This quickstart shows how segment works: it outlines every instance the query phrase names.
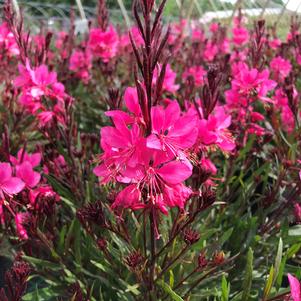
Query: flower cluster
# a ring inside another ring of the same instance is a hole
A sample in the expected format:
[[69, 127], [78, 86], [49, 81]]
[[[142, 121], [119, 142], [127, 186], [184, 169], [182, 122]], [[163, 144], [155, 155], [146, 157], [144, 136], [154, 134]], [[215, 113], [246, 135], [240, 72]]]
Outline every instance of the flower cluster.
[[45, 126], [54, 120], [60, 124], [65, 125], [65, 116], [66, 100], [71, 98], [65, 93], [65, 89], [63, 84], [57, 81], [57, 73], [53, 71], [50, 71], [46, 65], [41, 65], [35, 68], [31, 67], [28, 59], [25, 66], [20, 64], [19, 67], [19, 71], [20, 75], [14, 80], [15, 87], [20, 89], [21, 91], [19, 102], [28, 112], [30, 114], [35, 115], [39, 122], [39, 125], [43, 127]]

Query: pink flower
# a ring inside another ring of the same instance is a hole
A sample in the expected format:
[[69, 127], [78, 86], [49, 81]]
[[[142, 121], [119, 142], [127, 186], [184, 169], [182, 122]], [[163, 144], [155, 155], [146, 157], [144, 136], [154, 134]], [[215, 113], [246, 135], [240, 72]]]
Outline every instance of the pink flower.
[[10, 196], [17, 194], [23, 190], [25, 186], [25, 184], [22, 180], [17, 177], [13, 177], [12, 174], [12, 169], [10, 164], [8, 163], [0, 163], [0, 199], [4, 199], [4, 194], [6, 194]]
[[272, 49], [276, 50], [281, 44], [281, 40], [277, 38], [272, 39], [274, 40], [269, 41], [269, 45]]
[[15, 216], [15, 221], [17, 233], [20, 239], [25, 240], [29, 239], [28, 238], [28, 235], [26, 230], [23, 225], [24, 219], [25, 219], [27, 214], [25, 213], [17, 213]]
[[278, 56], [274, 58], [273, 58], [270, 64], [271, 67], [274, 72], [275, 72], [276, 76], [279, 76], [281, 80], [288, 76], [291, 71], [292, 67], [291, 63], [287, 60], [281, 57], [282, 56]]
[[193, 146], [196, 140], [198, 133], [196, 126], [196, 118], [187, 115], [181, 116], [181, 111], [178, 103], [175, 101], [169, 104], [165, 110], [163, 107], [159, 106], [152, 107], [151, 111], [152, 123], [152, 131], [151, 135], [147, 139], [147, 147], [154, 149], [161, 150], [167, 153], [170, 158], [177, 156], [181, 153], [186, 149]]
[[206, 44], [206, 46], [204, 52], [204, 58], [208, 61], [210, 62], [213, 61], [218, 52], [218, 48], [217, 45], [210, 41]]
[[183, 74], [183, 78], [186, 79], [191, 76], [194, 80], [196, 86], [200, 86], [204, 84], [204, 78], [206, 74], [206, 72], [203, 68], [202, 66], [195, 66], [188, 68]]
[[120, 174], [126, 166], [135, 167], [138, 163], [142, 148], [145, 143], [145, 139], [141, 135], [141, 131], [137, 124], [133, 124], [132, 128], [128, 128], [124, 122], [121, 121], [115, 124], [116, 127], [103, 127], [101, 130], [101, 145], [105, 152], [102, 157], [103, 163], [94, 169], [94, 174], [102, 178], [102, 182], [105, 183], [109, 181], [118, 179], [123, 182], [128, 180], [122, 179], [121, 178]]
[[41, 186], [33, 190], [30, 190], [29, 193], [29, 197], [30, 203], [33, 208], [35, 208], [41, 204], [36, 203], [39, 198], [52, 198], [57, 202], [58, 202], [60, 198], [58, 194], [53, 191], [53, 190], [50, 186], [46, 185], [47, 186]]
[[[267, 93], [275, 88], [277, 84], [275, 81], [269, 79], [269, 71], [266, 69], [260, 72], [256, 68], [251, 69], [244, 63], [240, 63], [236, 66], [238, 66], [237, 73], [235, 74], [231, 84], [232, 86], [232, 91], [236, 92], [237, 98], [238, 103], [242, 97], [249, 100], [259, 99], [265, 102], [271, 102], [271, 99], [267, 97]], [[226, 94], [226, 98], [228, 98], [227, 93]]]
[[[49, 72], [47, 65], [41, 65], [34, 69], [31, 68], [28, 60], [25, 66], [19, 64], [19, 70], [20, 74], [14, 81], [15, 86], [22, 89], [22, 92], [19, 101], [27, 110], [30, 113], [35, 115], [40, 122], [40, 126], [44, 126], [51, 121], [56, 116], [57, 121], [63, 125], [65, 124], [64, 118], [65, 106], [65, 98], [71, 99], [65, 92], [64, 85], [57, 81], [57, 76], [56, 72]], [[43, 96], [49, 98], [49, 102], [41, 102]]]
[[217, 32], [219, 28], [219, 24], [217, 23], [211, 23], [209, 28], [212, 33], [213, 33]]
[[90, 70], [92, 67], [92, 57], [89, 51], [84, 52], [80, 50], [75, 50], [72, 54], [70, 58], [69, 68], [70, 70], [75, 72], [76, 77], [81, 78], [86, 85], [90, 79]]
[[242, 46], [246, 44], [248, 42], [249, 38], [249, 34], [247, 29], [243, 27], [236, 27], [232, 29], [233, 37], [233, 43], [237, 46]]
[[[163, 90], [171, 93], [175, 93], [179, 88], [179, 85], [175, 84], [176, 79], [177, 75], [171, 68], [170, 64], [167, 64], [166, 68], [165, 75], [163, 83]], [[154, 84], [158, 80], [161, 69], [161, 66], [159, 66], [154, 70], [153, 82]]]
[[16, 166], [16, 173], [17, 177], [21, 179], [26, 185], [26, 186], [30, 188], [34, 188], [40, 182], [41, 176], [38, 172], [34, 171], [32, 165], [27, 160], [19, 165]]
[[288, 278], [290, 286], [291, 292], [291, 296], [293, 301], [301, 301], [301, 294], [300, 283], [298, 279], [290, 274], [288, 274]]
[[7, 51], [8, 55], [10, 56], [14, 56], [19, 55], [19, 49], [14, 37], [13, 33], [9, 30], [7, 23], [2, 23], [0, 26], [0, 47], [2, 51]]
[[[142, 37], [138, 28], [138, 27], [135, 26], [130, 29], [134, 41], [137, 47], [139, 47], [144, 44], [144, 41]], [[127, 32], [121, 36], [120, 39], [119, 46], [124, 50], [132, 51], [132, 48], [128, 32]]]
[[192, 41], [196, 42], [200, 42], [199, 43], [203, 41], [204, 41], [205, 37], [205, 35], [203, 31], [204, 30], [196, 29], [198, 28], [194, 29], [193, 28], [191, 39], [192, 37]]
[[209, 116], [208, 120], [203, 119], [199, 121], [199, 140], [201, 144], [208, 145], [216, 145], [223, 151], [227, 152], [232, 151], [235, 147], [235, 143], [233, 138], [228, 128], [231, 124], [231, 116], [227, 115], [223, 107], [217, 107], [213, 113]]
[[108, 31], [102, 31], [101, 29], [95, 28], [91, 29], [90, 32], [89, 37], [88, 46], [94, 56], [97, 57], [101, 58], [103, 62], [107, 63], [108, 62], [114, 57], [116, 56], [118, 50], [119, 38], [117, 33], [112, 25], [106, 30]]
[[180, 22], [170, 24], [170, 34], [168, 38], [168, 42], [169, 44], [173, 44], [177, 41], [179, 41], [185, 37], [186, 35], [185, 29], [187, 25], [187, 20], [185, 19], [181, 19]]
[[[190, 194], [190, 189], [182, 184], [192, 173], [192, 168], [181, 162], [176, 160], [166, 162], [166, 156], [159, 151], [146, 150], [142, 152], [140, 164], [133, 168], [128, 168], [124, 170], [123, 175], [127, 178], [131, 178], [132, 184], [127, 187], [119, 193], [112, 207], [114, 208], [119, 207], [130, 208], [134, 210], [146, 207], [155, 207], [165, 214], [168, 213], [167, 207], [172, 207], [177, 206], [183, 209], [186, 200]], [[148, 190], [148, 194], [146, 202], [142, 204], [141, 191], [144, 189]]]
[[49, 72], [47, 66], [45, 65], [38, 66], [37, 68], [33, 69], [29, 66], [29, 61], [27, 61], [25, 66], [19, 64], [19, 69], [20, 75], [15, 79], [14, 84], [18, 87], [26, 90], [26, 93], [33, 98], [38, 98], [42, 96], [54, 96], [52, 97], [64, 96], [64, 86], [57, 81], [57, 76], [56, 72]]
[[17, 165], [20, 164], [25, 161], [29, 162], [32, 166], [32, 167], [36, 167], [40, 164], [41, 160], [41, 153], [39, 152], [31, 154], [29, 154], [22, 148], [18, 151], [17, 156], [17, 158], [13, 156], [10, 156], [10, 160], [13, 165]]

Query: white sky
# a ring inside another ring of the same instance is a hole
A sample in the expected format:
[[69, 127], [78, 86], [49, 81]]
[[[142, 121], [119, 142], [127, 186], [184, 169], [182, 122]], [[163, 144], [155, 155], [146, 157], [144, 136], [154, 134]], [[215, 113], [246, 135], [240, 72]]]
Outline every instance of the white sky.
[[[294, 11], [296, 11], [300, 13], [301, 11], [301, 0], [289, 0], [288, 4], [287, 5], [287, 9]], [[285, 1], [284, 2], [285, 4]]]

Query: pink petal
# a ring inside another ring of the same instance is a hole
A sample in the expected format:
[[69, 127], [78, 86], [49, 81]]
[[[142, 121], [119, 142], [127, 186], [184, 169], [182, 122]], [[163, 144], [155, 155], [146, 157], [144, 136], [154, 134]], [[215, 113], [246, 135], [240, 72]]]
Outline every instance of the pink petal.
[[0, 163], [0, 185], [1, 187], [1, 183], [2, 183], [10, 178], [12, 173], [11, 165], [8, 163]]
[[25, 183], [20, 179], [16, 177], [12, 177], [6, 181], [2, 183], [1, 184], [1, 189], [6, 193], [10, 195], [13, 195], [18, 193], [24, 189], [25, 185]]
[[294, 301], [301, 301], [300, 283], [298, 279], [290, 274], [288, 274], [288, 278], [291, 290], [291, 296], [293, 300]]
[[191, 176], [192, 172], [191, 168], [184, 164], [178, 161], [173, 161], [166, 164], [157, 171], [157, 172], [167, 183], [172, 184], [176, 184], [180, 183], [184, 181]]
[[162, 145], [160, 140], [158, 139], [156, 135], [153, 134], [151, 135], [147, 138], [147, 144], [146, 144], [148, 148], [156, 149], [160, 150], [162, 149]]

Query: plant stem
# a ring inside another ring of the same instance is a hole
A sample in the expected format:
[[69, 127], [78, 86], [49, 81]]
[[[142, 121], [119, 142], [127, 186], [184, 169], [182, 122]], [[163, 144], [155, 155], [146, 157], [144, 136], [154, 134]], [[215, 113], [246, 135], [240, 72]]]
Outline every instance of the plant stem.
[[155, 262], [156, 246], [155, 227], [154, 215], [155, 213], [153, 208], [149, 216], [150, 224], [150, 231], [151, 255], [150, 268], [149, 272], [150, 290], [151, 292], [154, 291], [154, 282], [155, 266]]

